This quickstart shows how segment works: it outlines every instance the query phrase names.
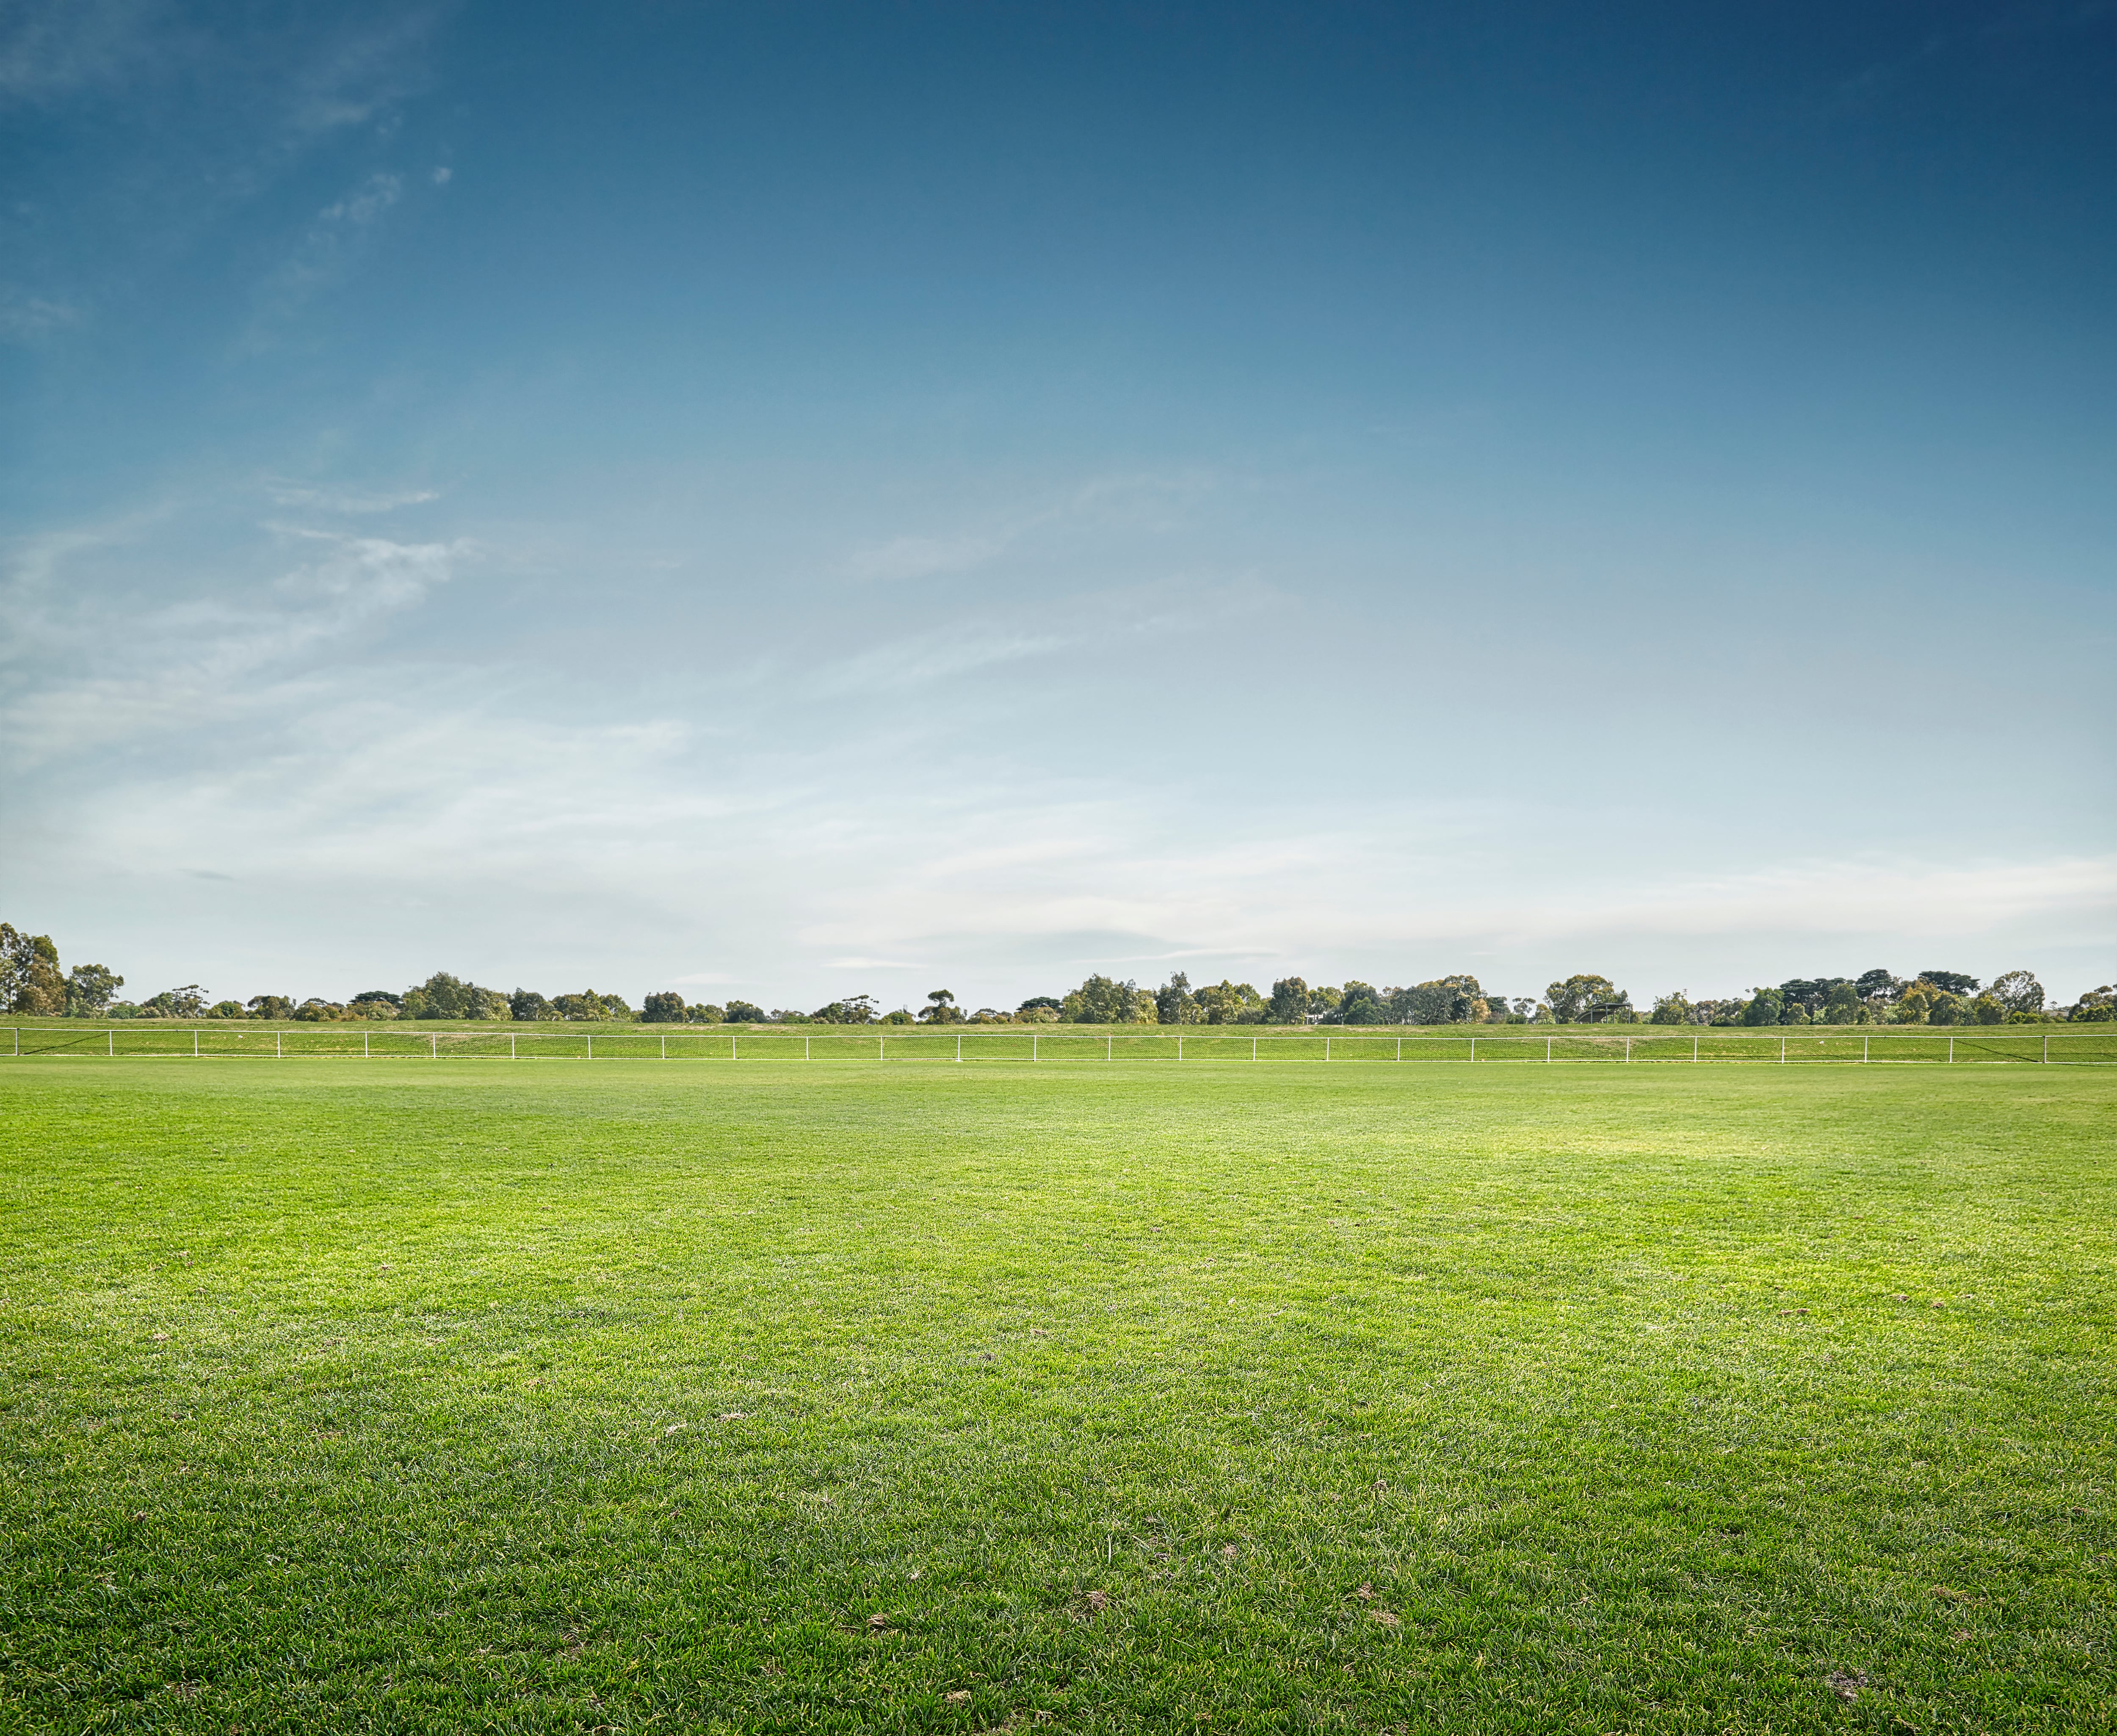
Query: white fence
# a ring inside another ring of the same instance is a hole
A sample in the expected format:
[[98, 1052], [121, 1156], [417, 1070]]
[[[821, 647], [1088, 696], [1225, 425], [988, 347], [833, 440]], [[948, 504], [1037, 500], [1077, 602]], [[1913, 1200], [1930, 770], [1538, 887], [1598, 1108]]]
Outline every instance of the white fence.
[[829, 1027], [811, 1031], [614, 1030], [543, 1026], [525, 1030], [490, 1025], [416, 1030], [321, 1025], [259, 1029], [238, 1021], [191, 1025], [158, 1020], [97, 1027], [78, 1022], [10, 1027], [0, 1058], [542, 1059], [772, 1060], [989, 1062], [1252, 1061], [1387, 1061], [1394, 1063], [1976, 1064], [2102, 1065], [2117, 1063], [2117, 1025], [2075, 1032], [2014, 1027], [1965, 1027], [1949, 1031], [1832, 1030], [1816, 1034], [1723, 1027], [1676, 1030], [1501, 1027], [1468, 1035], [1338, 1029], [1304, 1033], [1241, 1034], [1224, 1027], [1137, 1027], [1096, 1031], [972, 1027], [955, 1030]]

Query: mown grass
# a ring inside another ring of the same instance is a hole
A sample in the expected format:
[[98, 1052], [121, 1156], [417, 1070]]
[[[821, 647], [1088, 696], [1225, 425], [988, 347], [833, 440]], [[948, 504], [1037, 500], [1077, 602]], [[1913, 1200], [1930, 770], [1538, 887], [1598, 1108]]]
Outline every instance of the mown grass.
[[2079, 1730], [2110, 1725], [2112, 1079], [2096, 1069], [1164, 1066], [378, 1066], [119, 1060], [0, 1066], [0, 1729], [242, 1730], [1256, 1729], [1536, 1731]]

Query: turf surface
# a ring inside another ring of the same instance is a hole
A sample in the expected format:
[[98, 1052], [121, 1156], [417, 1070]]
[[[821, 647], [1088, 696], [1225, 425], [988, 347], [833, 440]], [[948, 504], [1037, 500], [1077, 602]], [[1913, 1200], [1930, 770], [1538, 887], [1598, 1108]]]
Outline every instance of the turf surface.
[[0, 1729], [241, 1730], [1258, 1729], [1516, 1731], [2087, 1730], [2111, 1725], [2112, 1074], [2065, 1069], [1323, 1067], [1311, 1065], [526, 1066], [119, 1060], [0, 1065]]

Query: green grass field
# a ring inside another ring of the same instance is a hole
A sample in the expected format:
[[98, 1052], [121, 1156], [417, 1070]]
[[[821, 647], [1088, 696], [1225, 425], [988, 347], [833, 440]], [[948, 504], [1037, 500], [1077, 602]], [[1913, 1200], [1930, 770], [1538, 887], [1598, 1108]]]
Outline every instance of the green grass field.
[[2111, 1727], [2115, 1075], [2093, 1067], [1433, 1067], [1145, 1062], [1082, 1066], [245, 1064], [127, 1059], [0, 1061], [0, 1730], [828, 1730], [2078, 1731]]

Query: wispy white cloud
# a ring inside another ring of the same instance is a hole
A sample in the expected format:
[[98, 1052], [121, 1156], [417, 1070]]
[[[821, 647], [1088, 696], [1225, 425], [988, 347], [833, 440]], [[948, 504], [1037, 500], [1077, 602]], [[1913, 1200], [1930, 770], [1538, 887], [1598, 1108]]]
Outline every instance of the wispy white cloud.
[[903, 692], [994, 665], [1019, 661], [1055, 652], [1066, 642], [1058, 636], [968, 624], [889, 642], [820, 669], [810, 676], [806, 686], [814, 695], [832, 696]]
[[0, 341], [32, 345], [43, 342], [58, 333], [81, 325], [85, 317], [81, 311], [72, 305], [29, 293], [15, 285], [0, 285]]
[[301, 679], [302, 661], [381, 617], [415, 606], [475, 550], [467, 541], [417, 545], [294, 527], [278, 527], [288, 540], [316, 550], [280, 576], [267, 593], [240, 597], [200, 596], [146, 608], [92, 590], [62, 596], [51, 580], [64, 560], [111, 540], [111, 532], [39, 541], [19, 550], [0, 598], [0, 621], [16, 648], [0, 708], [0, 739], [26, 761], [39, 761], [209, 718], [224, 719], [271, 703], [276, 685]]
[[1138, 472], [1095, 477], [1008, 514], [999, 523], [940, 534], [901, 535], [854, 550], [842, 564], [843, 575], [856, 580], [907, 580], [967, 571], [985, 565], [1054, 531], [1084, 526], [1169, 529], [1182, 523], [1196, 501], [1219, 485], [1212, 473], [1201, 470], [1169, 473]]
[[967, 534], [946, 537], [901, 536], [852, 554], [845, 563], [846, 576], [861, 580], [906, 579], [971, 569], [994, 559], [1006, 550], [1009, 539], [1004, 536]]
[[268, 345], [279, 329], [294, 318], [312, 298], [339, 281], [369, 244], [371, 233], [403, 196], [403, 178], [393, 173], [378, 173], [369, 176], [360, 186], [318, 211], [303, 235], [282, 263], [261, 283], [256, 293], [253, 315], [244, 339], [245, 348], [254, 349]]
[[351, 515], [385, 513], [440, 499], [440, 491], [427, 488], [367, 492], [329, 489], [288, 482], [270, 481], [265, 485], [271, 499], [279, 504]]
[[154, 43], [168, 9], [159, 0], [14, 0], [0, 10], [0, 100], [44, 104], [89, 89], [118, 83], [151, 59]]

